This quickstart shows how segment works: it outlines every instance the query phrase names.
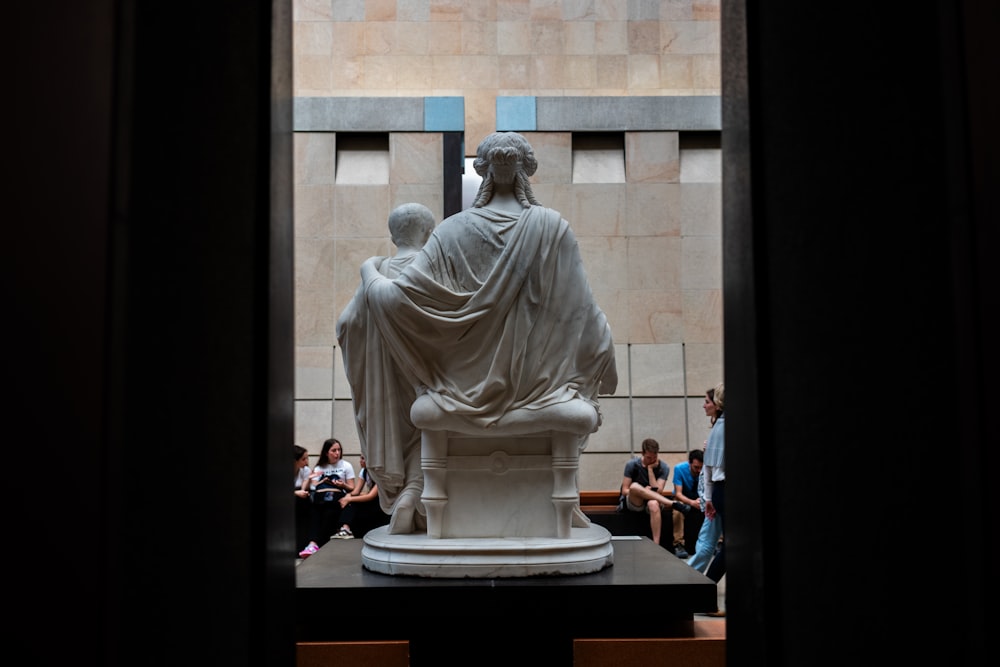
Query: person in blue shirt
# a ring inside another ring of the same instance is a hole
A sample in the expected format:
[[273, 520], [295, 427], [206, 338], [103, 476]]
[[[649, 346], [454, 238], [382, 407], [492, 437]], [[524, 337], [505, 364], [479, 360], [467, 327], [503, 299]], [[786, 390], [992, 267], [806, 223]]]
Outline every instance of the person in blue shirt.
[[699, 503], [698, 478], [702, 470], [704, 458], [703, 450], [695, 449], [688, 453], [688, 461], [679, 464], [674, 468], [673, 481], [674, 501], [684, 506], [681, 511], [673, 512], [673, 524], [674, 552], [679, 558], [686, 559], [693, 551], [704, 517]]

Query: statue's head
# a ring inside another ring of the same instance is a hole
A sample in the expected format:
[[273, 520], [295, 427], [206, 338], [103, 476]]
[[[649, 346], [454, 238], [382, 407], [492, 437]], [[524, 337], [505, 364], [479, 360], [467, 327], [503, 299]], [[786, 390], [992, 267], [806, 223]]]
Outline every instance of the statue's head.
[[482, 207], [491, 199], [495, 184], [507, 185], [512, 184], [516, 195], [521, 204], [526, 208], [532, 204], [539, 204], [532, 193], [528, 179], [537, 171], [538, 163], [531, 146], [523, 136], [515, 132], [496, 132], [489, 135], [479, 144], [473, 165], [475, 170], [483, 179], [473, 207]]
[[392, 242], [398, 247], [404, 246], [416, 248], [422, 247], [431, 235], [435, 226], [435, 219], [430, 209], [419, 203], [412, 202], [399, 205], [390, 213], [388, 220], [388, 226]]
[[[492, 169], [496, 182], [513, 182], [513, 176], [519, 172], [523, 172], [525, 176], [532, 176], [537, 169], [538, 164], [531, 146], [523, 136], [515, 132], [496, 132], [487, 136], [478, 146], [474, 166], [476, 173], [485, 178]], [[510, 180], [502, 181], [498, 178], [501, 173], [510, 173]]]

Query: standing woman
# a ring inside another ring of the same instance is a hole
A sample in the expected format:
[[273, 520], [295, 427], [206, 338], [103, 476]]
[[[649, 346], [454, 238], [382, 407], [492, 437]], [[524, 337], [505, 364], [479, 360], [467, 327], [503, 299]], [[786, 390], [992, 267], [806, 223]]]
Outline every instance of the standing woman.
[[355, 472], [352, 464], [342, 458], [343, 454], [342, 445], [339, 440], [332, 438], [324, 442], [318, 462], [309, 478], [303, 483], [303, 490], [309, 491], [312, 500], [309, 542], [299, 554], [299, 558], [307, 558], [317, 552], [322, 544], [326, 543], [338, 525], [341, 509], [339, 501], [345, 494], [353, 491], [355, 482]]
[[[713, 501], [713, 516], [708, 515], [705, 488], [708, 484], [709, 472], [708, 465], [709, 457], [708, 450], [710, 443], [720, 445], [724, 434], [724, 386], [720, 384], [706, 391], [703, 407], [711, 425], [709, 436], [705, 444], [704, 465], [699, 477], [699, 502], [706, 517], [700, 529], [694, 554], [685, 562], [704, 574], [712, 562], [722, 531], [722, 522], [718, 512], [718, 505]], [[717, 487], [713, 482], [713, 493]], [[720, 429], [716, 435], [716, 428]]]
[[[723, 518], [725, 514], [725, 481], [726, 477], [725, 464], [724, 431], [724, 385], [721, 383], [715, 387], [713, 400], [718, 407], [717, 417], [707, 440], [703, 470], [705, 475], [705, 515], [708, 522], [718, 522], [719, 530], [723, 530]], [[726, 572], [725, 555], [725, 538], [706, 574], [709, 578], [718, 583]]]
[[293, 445], [294, 469], [295, 480], [294, 484], [295, 504], [295, 553], [303, 549], [308, 541], [309, 524], [311, 511], [309, 493], [306, 488], [311, 472], [309, 468], [309, 457], [308, 452], [305, 448], [298, 445]]

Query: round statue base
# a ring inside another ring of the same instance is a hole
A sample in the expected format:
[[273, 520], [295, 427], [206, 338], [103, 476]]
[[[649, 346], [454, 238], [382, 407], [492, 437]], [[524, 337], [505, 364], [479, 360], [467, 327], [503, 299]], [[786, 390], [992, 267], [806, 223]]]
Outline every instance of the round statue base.
[[534, 537], [432, 538], [422, 533], [393, 535], [383, 526], [365, 534], [362, 552], [362, 565], [367, 569], [381, 574], [438, 578], [488, 578], [575, 575], [595, 572], [613, 564], [613, 549], [610, 533], [602, 526], [592, 525], [585, 528], [572, 528], [569, 538]]

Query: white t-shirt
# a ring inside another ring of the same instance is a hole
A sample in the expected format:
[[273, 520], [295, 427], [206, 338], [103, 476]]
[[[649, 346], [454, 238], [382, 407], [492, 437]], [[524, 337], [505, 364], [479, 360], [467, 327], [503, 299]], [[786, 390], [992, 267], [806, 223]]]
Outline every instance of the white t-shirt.
[[311, 484], [311, 489], [316, 491], [318, 482], [324, 477], [328, 477], [331, 479], [351, 480], [355, 479], [355, 472], [351, 463], [345, 460], [341, 460], [336, 465], [318, 465], [313, 468], [314, 475]]
[[295, 484], [294, 490], [299, 490], [303, 488], [303, 484], [309, 477], [311, 473], [309, 466], [303, 466], [296, 471]]

